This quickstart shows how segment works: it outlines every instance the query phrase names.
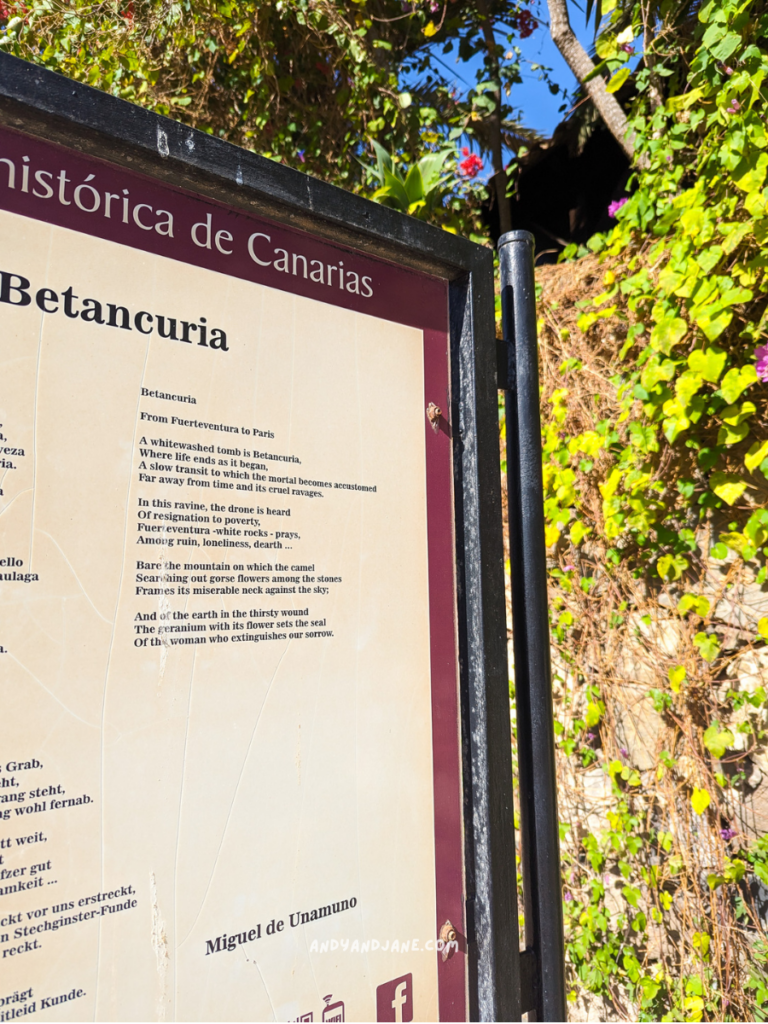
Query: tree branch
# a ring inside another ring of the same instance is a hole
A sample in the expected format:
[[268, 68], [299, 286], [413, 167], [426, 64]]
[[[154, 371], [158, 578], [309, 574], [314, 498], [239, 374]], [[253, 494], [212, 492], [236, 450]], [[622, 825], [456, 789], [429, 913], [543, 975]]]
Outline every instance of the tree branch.
[[571, 70], [585, 89], [607, 127], [630, 159], [634, 158], [634, 137], [628, 134], [628, 124], [626, 116], [615, 96], [607, 92], [605, 82], [599, 74], [586, 83], [585, 79], [594, 70], [595, 66], [578, 40], [570, 25], [567, 7], [567, 0], [547, 0], [550, 16], [550, 32], [552, 39]]

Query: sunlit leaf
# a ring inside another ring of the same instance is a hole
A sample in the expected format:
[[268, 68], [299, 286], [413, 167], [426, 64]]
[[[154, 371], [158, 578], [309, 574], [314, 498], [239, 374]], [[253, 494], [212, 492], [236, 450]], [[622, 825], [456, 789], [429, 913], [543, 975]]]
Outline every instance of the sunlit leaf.
[[705, 789], [694, 788], [691, 797], [691, 805], [693, 809], [698, 815], [702, 815], [710, 805], [711, 800], [709, 792]]

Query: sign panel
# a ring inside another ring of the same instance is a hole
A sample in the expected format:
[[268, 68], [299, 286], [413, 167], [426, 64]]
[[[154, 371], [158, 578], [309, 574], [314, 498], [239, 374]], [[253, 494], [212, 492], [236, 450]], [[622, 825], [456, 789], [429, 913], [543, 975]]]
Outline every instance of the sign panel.
[[[0, 1019], [463, 1020], [467, 1012], [451, 442], [450, 409], [447, 284], [19, 132], [0, 130], [0, 575]], [[457, 941], [440, 953], [437, 940], [453, 928]]]

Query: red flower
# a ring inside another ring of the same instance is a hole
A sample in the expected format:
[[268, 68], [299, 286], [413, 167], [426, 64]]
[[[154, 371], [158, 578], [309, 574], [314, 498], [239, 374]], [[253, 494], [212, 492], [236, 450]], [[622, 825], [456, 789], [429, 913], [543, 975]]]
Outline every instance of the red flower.
[[530, 11], [526, 9], [521, 9], [514, 20], [514, 23], [522, 40], [531, 36], [536, 27], [536, 21]]
[[468, 155], [468, 151], [466, 147], [461, 151], [465, 154], [465, 158], [459, 162], [459, 171], [460, 175], [470, 178], [474, 178], [483, 168], [484, 165], [482, 160], [478, 155], [473, 153]]

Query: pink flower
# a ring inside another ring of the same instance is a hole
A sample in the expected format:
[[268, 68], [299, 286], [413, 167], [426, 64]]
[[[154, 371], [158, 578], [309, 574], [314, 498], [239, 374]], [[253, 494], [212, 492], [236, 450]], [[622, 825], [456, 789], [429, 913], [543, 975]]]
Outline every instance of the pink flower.
[[733, 113], [737, 113], [741, 108], [741, 104], [735, 98], [731, 100], [730, 106], [726, 109]]
[[474, 178], [483, 168], [484, 164], [482, 160], [478, 155], [473, 153], [468, 155], [466, 148], [463, 151], [466, 157], [458, 163], [460, 175], [470, 178]]
[[634, 54], [634, 49], [631, 44], [625, 43], [619, 47], [626, 53], [631, 55]]
[[610, 218], [615, 219], [618, 211], [628, 202], [628, 198], [625, 197], [619, 200], [611, 202], [608, 207], [608, 214]]
[[768, 343], [759, 347], [755, 350], [756, 368], [757, 375], [760, 380], [764, 382], [768, 381]]
[[734, 838], [738, 834], [735, 830], [729, 827], [720, 830], [720, 834], [723, 841], [727, 842]]

